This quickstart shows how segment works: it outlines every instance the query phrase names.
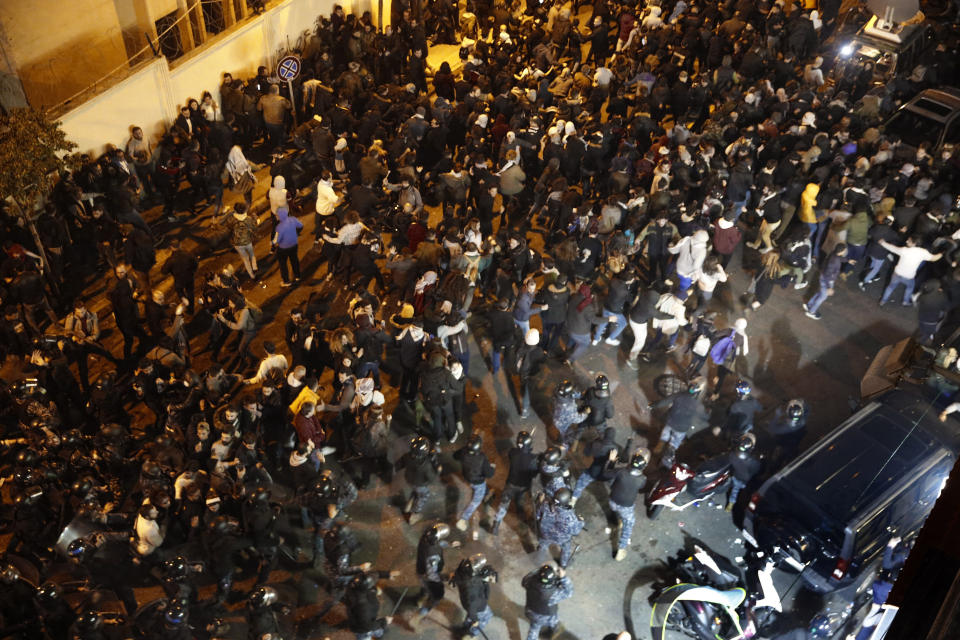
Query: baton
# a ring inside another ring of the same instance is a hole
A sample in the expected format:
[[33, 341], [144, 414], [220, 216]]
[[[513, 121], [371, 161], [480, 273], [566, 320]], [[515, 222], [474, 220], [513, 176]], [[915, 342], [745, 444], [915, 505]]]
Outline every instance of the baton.
[[410, 587], [405, 587], [400, 597], [394, 606], [390, 614], [389, 613], [390, 617], [393, 617], [406, 595]]

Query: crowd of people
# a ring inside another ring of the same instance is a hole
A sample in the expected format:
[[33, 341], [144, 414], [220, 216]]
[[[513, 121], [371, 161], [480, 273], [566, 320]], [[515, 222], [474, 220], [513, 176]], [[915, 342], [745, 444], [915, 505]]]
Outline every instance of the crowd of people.
[[[616, 527], [613, 561], [628, 558], [638, 500], [655, 466], [669, 467], [691, 434], [709, 428], [708, 407], [727, 416], [711, 435], [731, 457], [735, 479], [726, 506], [732, 510], [742, 489], [791, 460], [802, 446], [809, 406], [784, 397], [771, 418], [757, 425], [761, 407], [740, 364], [750, 352], [750, 320], [780, 288], [811, 321], [831, 312], [830, 295], [853, 274], [865, 306], [897, 301], [917, 308], [917, 339], [931, 341], [960, 297], [956, 224], [960, 154], [928, 144], [911, 145], [881, 126], [886, 115], [921, 88], [957, 80], [956, 38], [945, 31], [936, 64], [882, 80], [870, 63], [829, 61], [824, 45], [837, 26], [837, 6], [809, 12], [791, 2], [666, 0], [646, 6], [597, 0], [591, 8], [568, 2], [468, 2], [393, 3], [393, 24], [379, 31], [368, 15], [346, 15], [340, 7], [318, 23], [292, 97], [264, 66], [247, 82], [225, 73], [218, 94], [189, 100], [158, 145], [135, 127], [127, 144], [62, 175], [37, 223], [40, 244], [5, 211], [0, 347], [13, 374], [4, 387], [5, 460], [11, 473], [2, 493], [11, 532], [0, 588], [2, 624], [32, 637], [98, 639], [126, 630], [97, 598], [67, 598], [65, 582], [81, 580], [114, 594], [141, 638], [223, 638], [239, 599], [251, 639], [325, 633], [325, 610], [293, 624], [298, 603], [269, 580], [279, 566], [321, 570], [329, 604], [344, 603], [348, 629], [361, 639], [384, 636], [394, 615], [381, 615], [381, 584], [399, 576], [353, 560], [364, 549], [345, 516], [377, 483], [398, 488], [409, 527], [428, 517], [415, 553], [422, 589], [411, 615], [424, 617], [453, 584], [466, 615], [457, 632], [476, 637], [497, 613], [489, 604], [497, 559], [474, 553], [446, 566], [453, 528], [498, 536], [512, 502], [518, 522], [535, 523], [540, 560], [561, 553], [523, 578], [530, 640], [558, 627], [558, 604], [575, 593], [567, 567], [585, 524], [574, 508], [594, 481], [609, 485], [605, 508]], [[608, 374], [581, 385], [578, 361], [599, 349], [615, 350], [629, 367], [652, 379], [665, 352], [682, 366], [683, 387], [652, 405], [633, 444], [621, 442], [629, 416], [617, 415]], [[503, 378], [516, 404], [518, 431], [506, 456], [495, 454], [493, 423], [470, 418], [471, 379], [486, 368]], [[204, 220], [213, 243], [236, 250], [201, 256], [175, 232]], [[318, 282], [286, 315], [254, 302], [261, 292], [295, 291]], [[470, 488], [456, 514], [442, 512], [437, 489], [449, 481]], [[431, 67], [426, 58], [431, 42], [460, 42], [459, 62]], [[108, 313], [98, 314], [83, 283], [105, 272]], [[737, 311], [717, 300], [734, 268], [749, 273], [749, 289], [727, 293]], [[166, 597], [145, 608], [133, 589], [160, 584]], [[546, 420], [546, 448], [535, 451], [533, 408]], [[544, 399], [538, 392], [548, 370], [566, 372]], [[508, 469], [495, 501], [488, 486], [501, 460]], [[103, 329], [113, 325], [124, 343], [108, 349]], [[237, 574], [257, 577], [248, 593], [234, 588]], [[276, 261], [281, 290], [267, 282]]]

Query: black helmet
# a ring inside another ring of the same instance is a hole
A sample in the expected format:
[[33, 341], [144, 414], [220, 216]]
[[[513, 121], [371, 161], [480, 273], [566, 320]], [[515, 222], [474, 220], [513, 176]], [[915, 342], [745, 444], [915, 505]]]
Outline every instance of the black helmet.
[[83, 562], [89, 554], [91, 554], [95, 549], [93, 545], [83, 538], [79, 537], [70, 542], [67, 548], [67, 554], [70, 559], [79, 562]]
[[543, 584], [554, 584], [558, 577], [556, 572], [552, 565], [548, 564], [544, 564], [538, 570], [537, 574], [539, 581]]
[[542, 455], [542, 463], [547, 464], [554, 465], [559, 463], [562, 457], [562, 453], [560, 449], [556, 447], [549, 447]]
[[554, 499], [559, 506], [569, 507], [571, 503], [573, 495], [571, 490], [567, 487], [563, 487], [554, 492]]
[[735, 388], [736, 393], [740, 398], [744, 398], [750, 395], [752, 388], [748, 381], [740, 379]]
[[797, 399], [791, 399], [787, 405], [786, 413], [790, 420], [795, 422], [800, 420], [804, 414], [804, 405], [803, 400]]
[[485, 555], [480, 552], [462, 560], [459, 567], [473, 575], [477, 575], [486, 565], [487, 561]]
[[361, 572], [354, 576], [349, 585], [350, 588], [356, 590], [368, 591], [374, 589], [377, 583], [377, 577], [371, 572]]
[[93, 489], [94, 483], [94, 479], [89, 476], [84, 476], [74, 481], [71, 487], [71, 492], [77, 496], [83, 496], [89, 493]]
[[576, 387], [572, 381], [565, 379], [557, 385], [555, 392], [556, 396], [564, 398], [571, 397], [576, 393]]
[[212, 532], [219, 534], [225, 534], [229, 533], [233, 526], [233, 523], [230, 518], [224, 515], [219, 515], [211, 521], [209, 527]]
[[596, 392], [599, 397], [605, 397], [609, 395], [610, 385], [608, 378], [602, 374], [598, 374], [595, 379], [595, 386]]
[[188, 614], [188, 609], [182, 601], [174, 598], [164, 612], [164, 623], [167, 628], [181, 628], [187, 624]]
[[267, 502], [269, 499], [271, 494], [269, 488], [261, 485], [262, 486], [258, 486], [250, 493], [249, 498], [252, 501], [263, 502]]
[[320, 475], [313, 485], [313, 493], [320, 498], [327, 498], [334, 497], [336, 493], [336, 485], [333, 479], [328, 475]]
[[49, 607], [54, 605], [61, 598], [62, 594], [61, 590], [58, 584], [54, 582], [48, 581], [42, 584], [38, 589], [36, 593], [37, 600], [42, 606]]
[[162, 474], [162, 470], [159, 464], [152, 460], [148, 460], [143, 463], [141, 470], [143, 475], [149, 478], [160, 478]]
[[88, 609], [78, 617], [76, 623], [77, 629], [83, 632], [91, 632], [99, 630], [103, 626], [103, 621], [101, 616], [96, 610]]
[[182, 556], [176, 556], [165, 561], [162, 566], [163, 575], [166, 580], [175, 581], [179, 581], [185, 579], [187, 575], [187, 560]]
[[466, 445], [467, 450], [471, 452], [476, 453], [480, 452], [482, 448], [482, 439], [480, 434], [473, 434], [469, 439]]
[[427, 437], [419, 436], [412, 440], [411, 445], [411, 452], [417, 457], [424, 457], [430, 452], [431, 444]]
[[811, 621], [809, 631], [810, 638], [818, 639], [821, 638], [827, 638], [833, 633], [833, 622], [830, 615], [818, 614]]
[[82, 432], [78, 429], [74, 428], [67, 431], [62, 438], [62, 444], [66, 446], [78, 446], [83, 440]]
[[13, 564], [8, 564], [1, 569], [0, 570], [0, 582], [2, 582], [9, 585], [14, 583], [21, 579], [22, 577], [18, 569]]
[[16, 462], [18, 466], [29, 468], [34, 466], [39, 462], [40, 458], [39, 454], [32, 449], [26, 449], [19, 452], [16, 457]]
[[644, 448], [640, 448], [632, 456], [629, 464], [631, 471], [637, 474], [643, 471], [649, 462], [651, 455], [648, 449]]
[[448, 537], [450, 533], [450, 527], [445, 523], [440, 522], [431, 526], [430, 528], [426, 530], [425, 535], [428, 541], [435, 543]]
[[259, 609], [269, 607], [278, 600], [278, 595], [276, 591], [273, 587], [265, 586], [260, 586], [253, 592], [249, 598], [249, 603], [252, 608]]
[[516, 446], [522, 448], [529, 448], [532, 444], [532, 437], [530, 433], [526, 431], [522, 431], [517, 434], [516, 441]]
[[745, 433], [739, 437], [736, 443], [736, 448], [739, 453], [748, 454], [755, 448], [756, 442], [756, 436], [752, 433]]

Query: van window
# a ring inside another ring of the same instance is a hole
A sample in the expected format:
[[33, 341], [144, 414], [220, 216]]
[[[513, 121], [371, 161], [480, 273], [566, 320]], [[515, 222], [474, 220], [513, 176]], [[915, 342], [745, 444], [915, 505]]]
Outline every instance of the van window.
[[904, 143], [915, 147], [925, 141], [933, 145], [939, 138], [943, 124], [929, 117], [903, 108], [892, 117], [885, 127], [885, 132], [898, 136]]
[[958, 116], [949, 124], [945, 138], [945, 143], [950, 144], [960, 144], [960, 116]]
[[952, 108], [949, 106], [927, 98], [923, 97], [919, 98], [913, 103], [915, 107], [928, 111], [938, 116], [945, 118], [952, 112]]

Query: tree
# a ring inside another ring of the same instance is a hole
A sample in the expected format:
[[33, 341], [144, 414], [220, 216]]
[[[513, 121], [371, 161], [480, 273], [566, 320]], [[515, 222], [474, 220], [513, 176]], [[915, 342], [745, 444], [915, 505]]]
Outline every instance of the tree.
[[34, 223], [33, 214], [47, 196], [60, 172], [66, 168], [71, 159], [67, 154], [78, 146], [67, 139], [59, 121], [49, 121], [43, 112], [32, 109], [15, 109], [0, 119], [0, 168], [0, 200], [13, 201], [34, 238], [45, 269], [49, 268], [46, 253]]

